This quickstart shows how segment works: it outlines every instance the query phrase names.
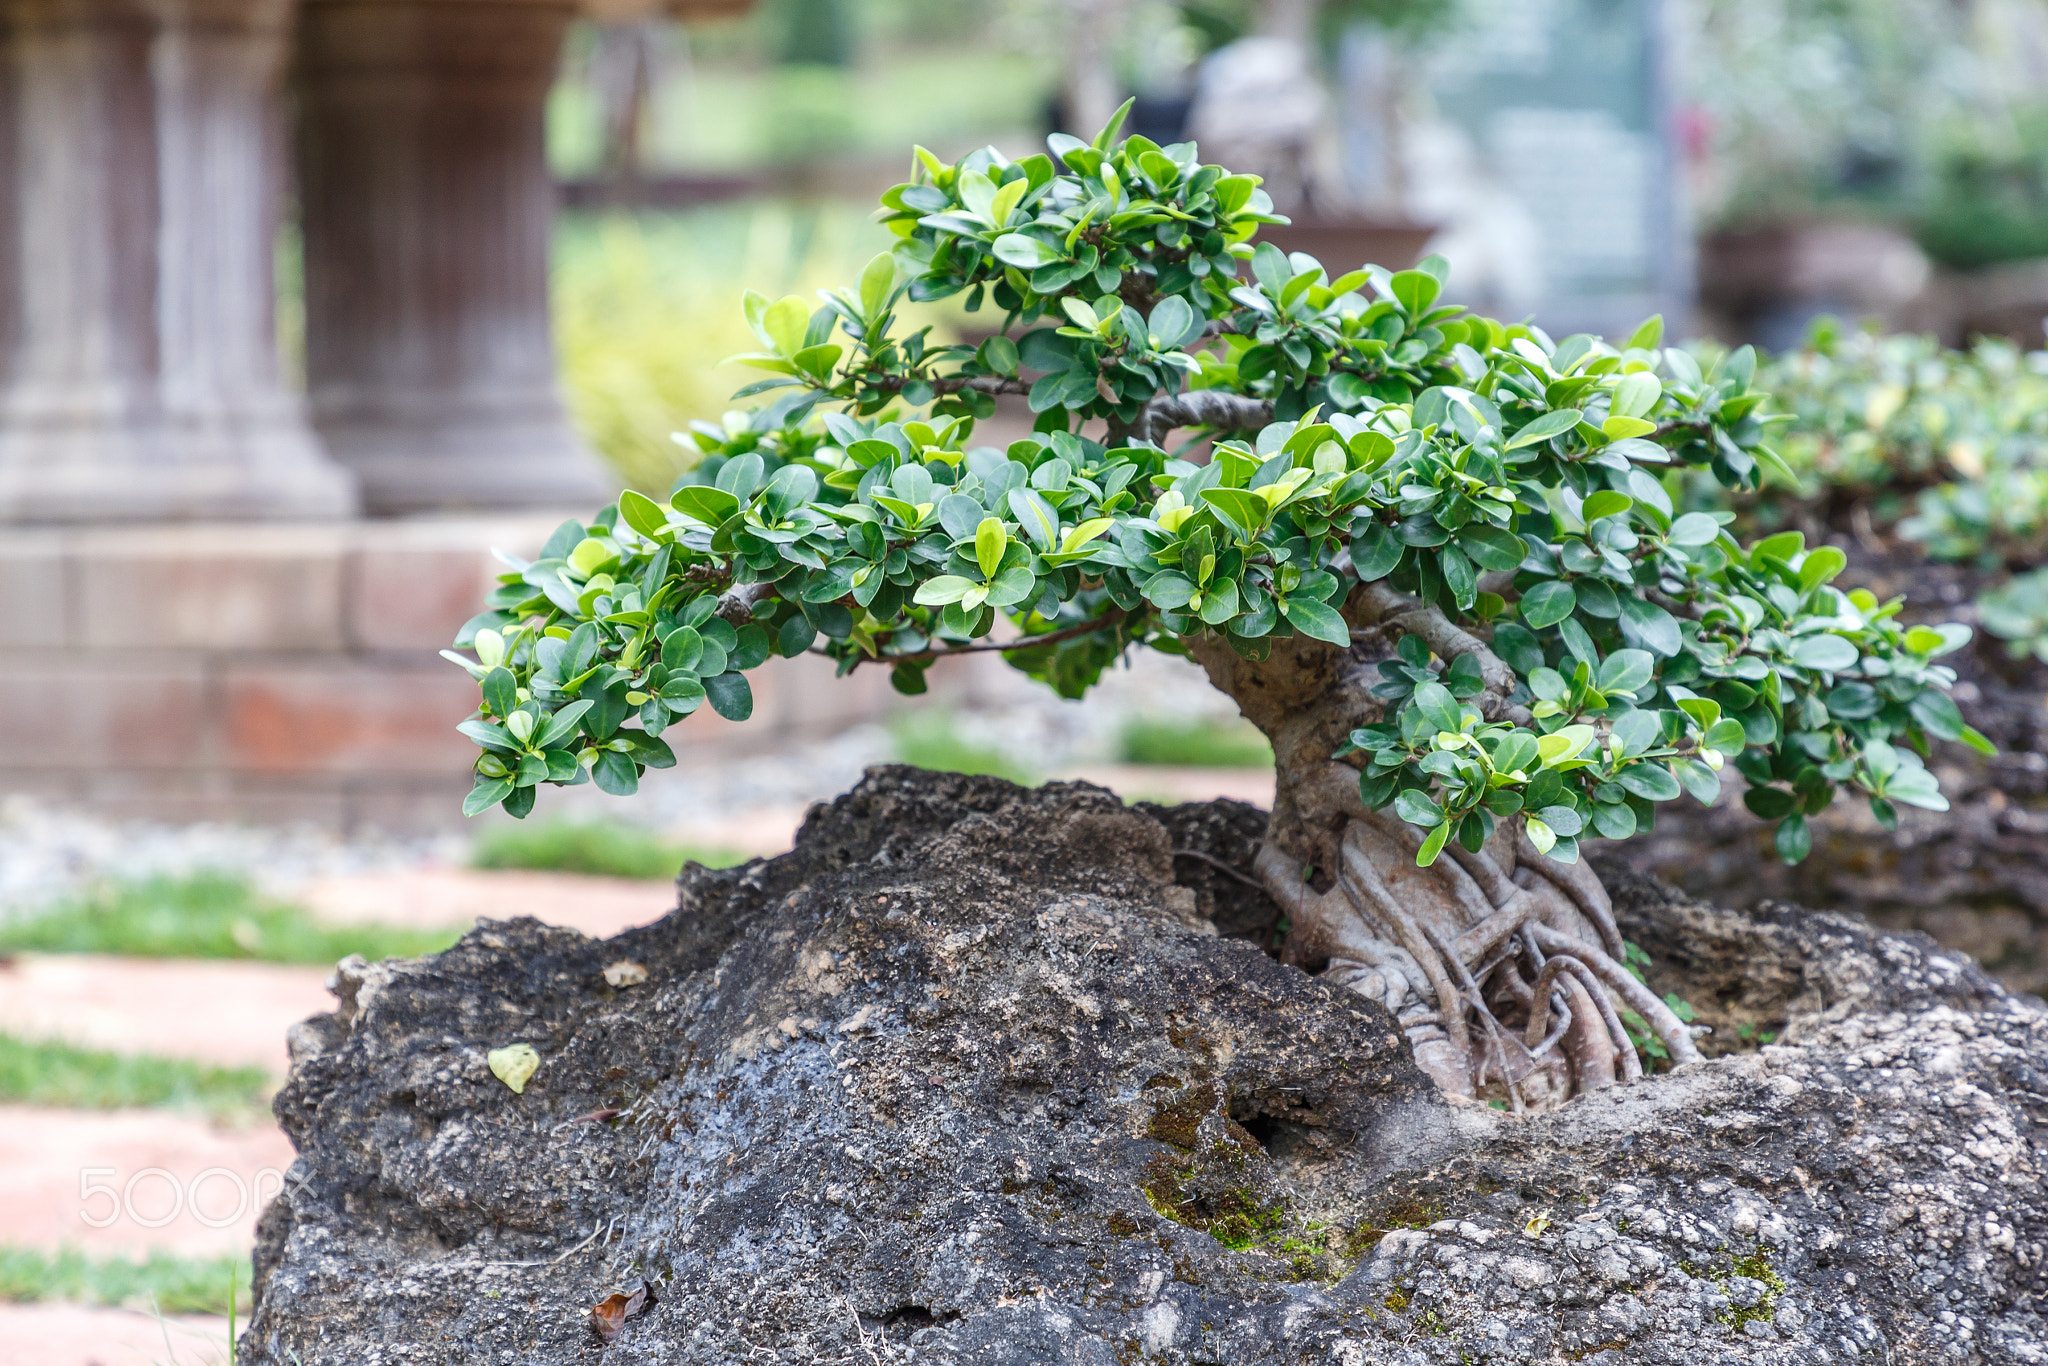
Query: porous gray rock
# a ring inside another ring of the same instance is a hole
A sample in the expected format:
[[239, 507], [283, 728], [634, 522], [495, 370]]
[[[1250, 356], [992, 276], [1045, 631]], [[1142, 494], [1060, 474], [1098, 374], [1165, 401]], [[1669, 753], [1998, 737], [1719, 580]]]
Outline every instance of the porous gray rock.
[[[883, 769], [808, 820], [792, 854], [727, 871], [685, 870], [675, 915], [603, 943], [529, 919], [487, 922], [442, 956], [341, 969], [339, 1011], [301, 1025], [277, 1110], [301, 1155], [260, 1233], [256, 1312], [240, 1360], [265, 1366], [385, 1366], [390, 1363], [1213, 1363], [1643, 1362], [1648, 1363], [2047, 1362], [2048, 1016], [1925, 939], [1886, 937], [1839, 917], [1774, 906], [1737, 917], [1640, 882], [1616, 889], [1625, 931], [1651, 955], [1653, 986], [1692, 998], [1726, 1055], [1529, 1118], [1444, 1103], [1416, 1070], [1382, 1008], [1269, 958], [1270, 918], [1225, 888], [1257, 817], [1243, 808], [1131, 809], [1100, 789]], [[589, 1326], [589, 1307], [646, 1279], [660, 1302], [604, 1345]], [[492, 1077], [487, 1051], [530, 1042], [544, 1061], [521, 1095]], [[639, 986], [606, 981], [622, 959], [646, 969]]]

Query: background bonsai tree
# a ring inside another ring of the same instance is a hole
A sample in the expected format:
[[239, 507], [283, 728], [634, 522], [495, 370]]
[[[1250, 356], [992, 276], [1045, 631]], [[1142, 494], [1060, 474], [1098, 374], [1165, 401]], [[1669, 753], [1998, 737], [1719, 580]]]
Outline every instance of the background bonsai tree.
[[[1698, 1057], [1685, 1026], [1629, 972], [1606, 893], [1580, 856], [1582, 838], [1626, 839], [1682, 794], [1711, 802], [1731, 761], [1788, 860], [1807, 850], [1806, 819], [1848, 787], [1890, 823], [1896, 803], [1945, 806], [1923, 758], [1932, 738], [1972, 738], [1944, 690], [1967, 629], [1899, 626], [1895, 604], [1831, 586], [1844, 557], [1785, 533], [1744, 548], [1722, 530], [1730, 513], [1673, 514], [1668, 490], [1688, 465], [1744, 485], [1770, 457], [1746, 348], [1706, 374], [1650, 320], [1621, 346], [1488, 320], [1439, 303], [1445, 265], [1340, 274], [1252, 239], [1273, 217], [1255, 178], [1200, 164], [1194, 147], [1115, 139], [1121, 117], [1091, 142], [1055, 135], [1048, 154], [1011, 161], [988, 149], [946, 166], [920, 148], [912, 180], [883, 195], [884, 219], [902, 240], [837, 295], [748, 301], [769, 406], [694, 437], [708, 458], [665, 505], [630, 491], [588, 525], [565, 524], [531, 565], [517, 562], [463, 636], [484, 700], [463, 730], [483, 748], [467, 809], [526, 814], [543, 782], [632, 793], [642, 770], [676, 762], [662, 730], [703, 704], [736, 721], [752, 711], [747, 672], [777, 654], [887, 667], [908, 694], [937, 660], [990, 649], [1073, 698], [1134, 645], [1191, 656], [1273, 742], [1279, 786], [1257, 873], [1288, 915], [1287, 958], [1385, 1003], [1444, 1092], [1537, 1106], [1641, 1073], [1616, 1005], [1641, 1014], [1677, 1062]], [[961, 294], [1002, 326], [979, 345], [943, 345], [898, 325], [900, 305]], [[998, 394], [1027, 395], [1037, 434], [1000, 450], [970, 444]]]

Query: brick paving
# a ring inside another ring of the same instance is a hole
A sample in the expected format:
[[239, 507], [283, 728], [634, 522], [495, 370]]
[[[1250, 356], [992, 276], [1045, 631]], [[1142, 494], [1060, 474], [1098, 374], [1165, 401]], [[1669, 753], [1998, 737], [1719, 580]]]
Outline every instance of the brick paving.
[[228, 1319], [182, 1315], [164, 1318], [138, 1310], [58, 1304], [0, 1304], [0, 1366], [221, 1366], [231, 1360], [227, 1345]]

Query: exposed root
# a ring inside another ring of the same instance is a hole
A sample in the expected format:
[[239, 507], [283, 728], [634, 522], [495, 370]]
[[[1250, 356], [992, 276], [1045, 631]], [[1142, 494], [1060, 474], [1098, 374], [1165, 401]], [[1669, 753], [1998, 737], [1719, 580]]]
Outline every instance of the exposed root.
[[1255, 859], [1256, 874], [1290, 916], [1287, 959], [1383, 1004], [1395, 1016], [1420, 1064], [1447, 1096], [1501, 1102], [1516, 1113], [1549, 1108], [1574, 1095], [1643, 1077], [1641, 1058], [1620, 1017], [1621, 1006], [1642, 1016], [1678, 1065], [1699, 1060], [1689, 1033], [1668, 1007], [1620, 964], [1623, 948], [1608, 896], [1588, 868], [1544, 860], [1518, 832], [1505, 831], [1476, 853], [1455, 845], [1428, 870], [1414, 864], [1421, 837], [1411, 826], [1339, 797], [1341, 780], [1332, 775], [1324, 808], [1343, 812], [1316, 844], [1327, 852], [1309, 868], [1268, 841]]

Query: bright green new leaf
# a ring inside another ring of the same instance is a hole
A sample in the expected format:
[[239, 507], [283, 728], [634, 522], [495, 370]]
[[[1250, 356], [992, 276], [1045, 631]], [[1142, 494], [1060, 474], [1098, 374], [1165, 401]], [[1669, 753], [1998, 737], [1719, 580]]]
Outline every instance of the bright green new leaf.
[[1573, 430], [1582, 420], [1581, 411], [1574, 409], [1565, 409], [1545, 414], [1520, 429], [1506, 444], [1506, 450], [1513, 451], [1545, 441]]
[[811, 311], [805, 300], [799, 295], [789, 295], [768, 306], [763, 315], [763, 325], [777, 352], [787, 358], [794, 358], [804, 347]]
[[975, 556], [985, 578], [993, 578], [1001, 564], [1009, 544], [1008, 533], [1003, 523], [995, 517], [985, 517], [977, 526], [974, 540]]

